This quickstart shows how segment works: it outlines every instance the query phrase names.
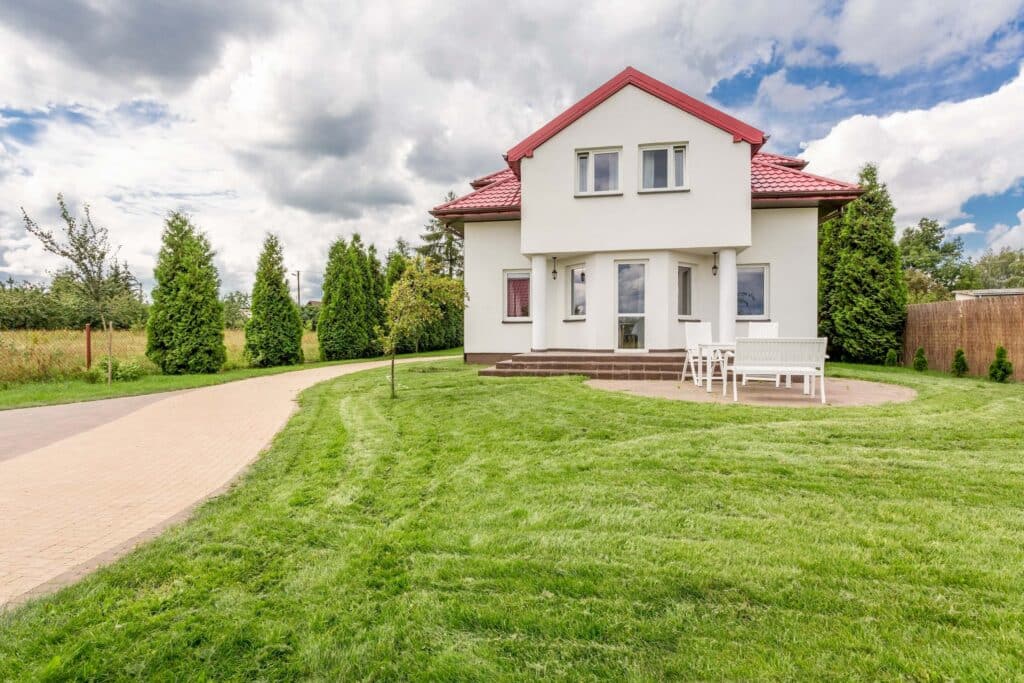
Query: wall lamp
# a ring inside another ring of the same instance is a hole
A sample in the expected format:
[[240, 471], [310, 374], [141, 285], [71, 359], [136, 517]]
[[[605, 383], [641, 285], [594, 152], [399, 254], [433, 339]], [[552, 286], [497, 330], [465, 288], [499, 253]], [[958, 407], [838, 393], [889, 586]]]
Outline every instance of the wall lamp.
[[557, 257], [553, 257], [553, 268], [551, 272], [552, 278], [553, 280], [557, 280]]
[[712, 275], [717, 276], [719, 268], [718, 267], [718, 252], [714, 250], [713, 255], [714, 260], [712, 268]]

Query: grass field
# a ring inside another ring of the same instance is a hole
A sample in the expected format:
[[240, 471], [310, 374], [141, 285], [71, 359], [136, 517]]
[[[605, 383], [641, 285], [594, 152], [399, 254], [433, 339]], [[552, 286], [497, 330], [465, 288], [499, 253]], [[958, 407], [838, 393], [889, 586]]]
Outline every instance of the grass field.
[[[0, 384], [67, 379], [79, 375], [85, 367], [86, 355], [85, 334], [83, 330], [0, 330]], [[145, 357], [146, 335], [145, 330], [115, 330], [109, 342], [106, 333], [96, 329], [92, 336], [92, 349], [94, 362], [107, 355], [108, 343], [114, 357], [120, 360], [136, 360], [148, 372], [156, 373], [158, 369]], [[226, 329], [224, 338], [227, 351], [226, 368], [233, 369], [245, 366], [244, 352], [244, 331], [240, 329]], [[319, 350], [316, 333], [308, 330], [304, 333], [302, 345], [307, 362], [319, 361]]]
[[590, 390], [577, 378], [527, 379], [480, 378], [475, 369], [455, 362], [401, 367], [399, 399], [390, 401], [378, 378], [362, 372], [305, 391], [299, 412], [237, 487], [203, 506], [193, 519], [73, 587], [0, 616], [0, 680], [139, 679], [331, 680], [714, 679], [1011, 680], [1024, 674], [1024, 387], [882, 369], [831, 368], [832, 375], [903, 382], [920, 392], [913, 403], [854, 409], [772, 409], [662, 401]]

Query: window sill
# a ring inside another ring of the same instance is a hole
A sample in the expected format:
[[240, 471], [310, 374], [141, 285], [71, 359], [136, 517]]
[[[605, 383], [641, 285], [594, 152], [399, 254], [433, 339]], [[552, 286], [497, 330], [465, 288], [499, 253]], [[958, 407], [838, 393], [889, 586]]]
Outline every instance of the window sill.
[[676, 321], [683, 322], [700, 322], [702, 321], [698, 318], [687, 316], [678, 316]]
[[677, 193], [686, 193], [690, 192], [690, 188], [688, 187], [656, 188], [638, 189], [638, 194], [654, 194]]
[[746, 316], [742, 317], [737, 317], [735, 322], [771, 322], [770, 317], [766, 316]]
[[562, 320], [563, 323], [567, 323], [586, 322], [586, 317], [571, 317], [570, 318], [566, 318]]
[[620, 191], [615, 191], [613, 192], [602, 192], [580, 193], [574, 193], [574, 198], [584, 198], [605, 197], [609, 197], [622, 196], [624, 192]]
[[532, 318], [525, 318], [523, 319], [503, 319], [501, 324], [528, 324], [532, 323]]

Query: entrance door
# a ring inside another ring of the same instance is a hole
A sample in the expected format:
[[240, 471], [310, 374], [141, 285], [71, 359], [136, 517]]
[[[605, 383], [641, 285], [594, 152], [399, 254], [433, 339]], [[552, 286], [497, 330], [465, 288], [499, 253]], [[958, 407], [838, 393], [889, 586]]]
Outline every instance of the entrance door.
[[644, 263], [617, 263], [617, 348], [621, 350], [645, 350], [645, 280], [646, 268]]

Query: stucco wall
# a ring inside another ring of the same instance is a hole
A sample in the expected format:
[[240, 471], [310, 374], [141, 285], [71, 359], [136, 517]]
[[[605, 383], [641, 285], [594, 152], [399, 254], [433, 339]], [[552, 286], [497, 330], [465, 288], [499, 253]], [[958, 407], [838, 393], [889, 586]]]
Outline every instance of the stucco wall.
[[517, 353], [530, 351], [531, 342], [531, 326], [527, 323], [503, 323], [504, 283], [504, 271], [510, 269], [530, 269], [530, 260], [520, 253], [520, 223], [516, 221], [466, 223], [464, 232], [465, 285], [468, 296], [465, 315], [465, 353]]
[[[755, 209], [752, 213], [752, 246], [738, 254], [738, 265], [768, 263], [770, 267], [769, 278], [769, 318], [779, 323], [780, 337], [808, 337], [817, 335], [817, 208], [788, 208], [784, 209]], [[746, 324], [738, 323], [737, 335], [745, 335]]]
[[[749, 245], [751, 236], [750, 179], [750, 144], [733, 142], [733, 136], [632, 86], [627, 86], [539, 147], [533, 157], [522, 159], [522, 253], [558, 253], [627, 250], [671, 249]], [[687, 146], [686, 175], [689, 192], [638, 193], [640, 174], [639, 144], [686, 142]], [[576, 149], [621, 146], [619, 171], [621, 196], [574, 197]]]

